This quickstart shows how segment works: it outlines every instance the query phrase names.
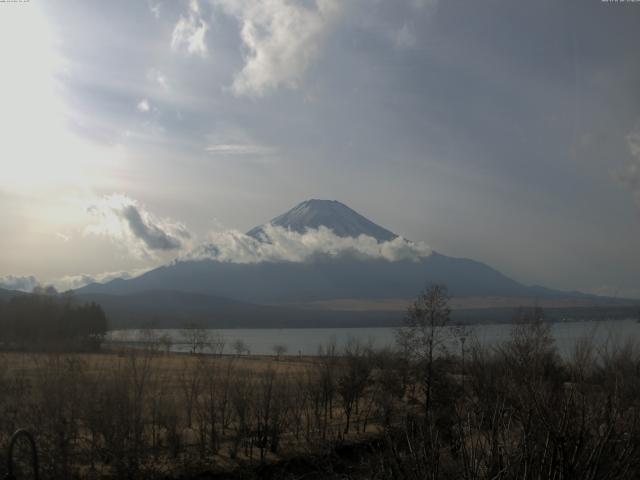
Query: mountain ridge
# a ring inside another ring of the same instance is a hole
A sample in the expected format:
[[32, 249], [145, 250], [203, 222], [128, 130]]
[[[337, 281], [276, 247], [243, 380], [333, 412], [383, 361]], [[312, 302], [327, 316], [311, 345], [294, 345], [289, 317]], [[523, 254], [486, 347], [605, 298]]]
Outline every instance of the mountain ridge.
[[175, 290], [177, 285], [182, 292], [216, 295], [240, 301], [261, 304], [274, 304], [304, 301], [314, 301], [341, 298], [414, 298], [427, 283], [445, 283], [453, 296], [557, 297], [591, 296], [587, 294], [565, 292], [537, 287], [530, 287], [513, 280], [484, 263], [473, 260], [450, 257], [434, 252], [420, 261], [354, 260], [326, 258], [322, 261], [306, 262], [277, 262], [243, 263], [221, 262], [214, 260], [182, 261], [159, 267], [133, 279], [125, 280], [119, 279], [103, 284], [90, 284], [77, 291], [81, 293], [105, 293], [118, 295], [151, 290]]

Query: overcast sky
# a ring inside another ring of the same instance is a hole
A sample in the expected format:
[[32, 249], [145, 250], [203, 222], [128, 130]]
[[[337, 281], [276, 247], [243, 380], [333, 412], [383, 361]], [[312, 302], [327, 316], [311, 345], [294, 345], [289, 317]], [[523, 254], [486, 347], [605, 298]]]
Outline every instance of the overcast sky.
[[222, 229], [248, 230], [308, 198], [338, 199], [389, 230], [446, 254], [480, 259], [523, 283], [611, 294], [640, 296], [640, 3], [608, 3], [597, 0], [515, 2], [511, 1], [361, 0], [33, 1], [26, 3], [0, 3], [0, 277], [15, 282], [108, 278], [121, 272], [135, 273], [167, 261]]

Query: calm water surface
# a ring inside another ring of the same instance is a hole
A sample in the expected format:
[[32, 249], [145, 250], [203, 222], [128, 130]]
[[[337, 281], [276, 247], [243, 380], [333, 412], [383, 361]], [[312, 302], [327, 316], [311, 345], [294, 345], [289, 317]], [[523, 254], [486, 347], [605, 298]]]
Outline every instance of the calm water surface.
[[[394, 328], [378, 328], [324, 328], [302, 329], [229, 329], [207, 330], [211, 337], [221, 335], [226, 343], [224, 353], [233, 353], [232, 344], [239, 339], [245, 342], [252, 354], [268, 355], [273, 353], [273, 345], [286, 345], [289, 354], [317, 355], [319, 346], [334, 342], [340, 350], [351, 338], [380, 348], [395, 345]], [[590, 336], [598, 346], [602, 346], [625, 342], [631, 339], [640, 339], [640, 323], [633, 319], [623, 320], [556, 323], [550, 326], [559, 351], [563, 356], [570, 355], [577, 340]], [[132, 343], [143, 342], [166, 335], [172, 340], [171, 351], [189, 351], [189, 345], [185, 342], [184, 331], [179, 329], [159, 329], [150, 331], [134, 330], [119, 330], [108, 332], [107, 341]], [[490, 324], [466, 327], [467, 345], [474, 340], [485, 346], [494, 346], [508, 339], [512, 328], [511, 324]]]

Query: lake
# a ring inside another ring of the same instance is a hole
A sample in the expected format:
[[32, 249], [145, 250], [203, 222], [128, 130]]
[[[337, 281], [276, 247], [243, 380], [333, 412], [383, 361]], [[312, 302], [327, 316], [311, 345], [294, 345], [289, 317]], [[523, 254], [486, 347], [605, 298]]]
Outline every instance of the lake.
[[[378, 327], [376, 328], [321, 328], [299, 329], [220, 329], [207, 331], [210, 337], [221, 335], [225, 342], [225, 353], [233, 353], [232, 343], [241, 339], [248, 347], [251, 354], [272, 355], [274, 345], [285, 345], [289, 355], [316, 355], [320, 345], [327, 345], [333, 341], [341, 350], [351, 338], [378, 348], [393, 346], [395, 341], [394, 328]], [[577, 340], [587, 337], [593, 338], [596, 344], [600, 346], [617, 342], [621, 343], [631, 339], [640, 339], [640, 323], [633, 319], [623, 320], [572, 322], [554, 323], [550, 327], [560, 353], [564, 356], [570, 355]], [[118, 330], [109, 332], [105, 341], [123, 344], [137, 345], [167, 335], [172, 341], [171, 350], [177, 352], [187, 352], [191, 347], [185, 342], [184, 330], [176, 329], [159, 329], [157, 330]], [[474, 339], [484, 346], [493, 346], [509, 339], [512, 324], [488, 324], [465, 327], [468, 338], [468, 346]], [[457, 348], [460, 344], [454, 344], [451, 348]]]

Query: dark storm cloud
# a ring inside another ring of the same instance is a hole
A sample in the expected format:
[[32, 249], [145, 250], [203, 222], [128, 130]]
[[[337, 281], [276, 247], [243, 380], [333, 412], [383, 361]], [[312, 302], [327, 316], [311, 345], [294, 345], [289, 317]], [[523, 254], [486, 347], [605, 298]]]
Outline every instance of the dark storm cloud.
[[102, 198], [88, 209], [88, 213], [92, 216], [94, 223], [85, 229], [87, 234], [104, 236], [111, 239], [126, 252], [135, 257], [154, 259], [156, 255], [165, 252], [174, 252], [191, 247], [192, 235], [184, 224], [170, 219], [157, 217], [136, 201], [125, 195], [113, 194]]
[[177, 237], [170, 235], [160, 227], [144, 220], [143, 219], [137, 207], [133, 205], [129, 205], [122, 209], [121, 214], [126, 221], [132, 233], [143, 242], [150, 250], [172, 250], [181, 249], [183, 238], [189, 238], [189, 234], [184, 229], [178, 232], [182, 239]]

